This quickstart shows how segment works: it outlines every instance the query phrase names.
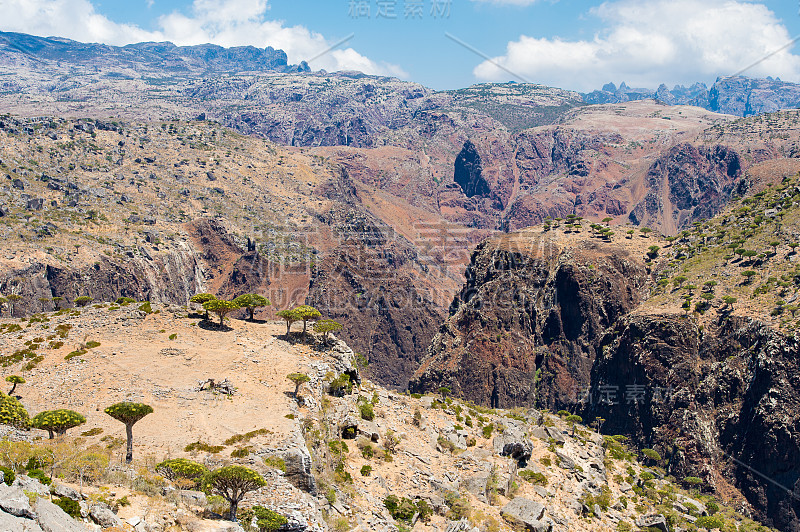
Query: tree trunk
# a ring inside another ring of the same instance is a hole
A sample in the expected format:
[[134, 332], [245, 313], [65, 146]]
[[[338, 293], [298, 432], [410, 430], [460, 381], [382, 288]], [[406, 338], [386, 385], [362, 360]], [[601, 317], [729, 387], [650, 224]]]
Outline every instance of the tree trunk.
[[222, 314], [218, 315], [220, 316], [220, 329], [223, 325], [224, 315]]
[[132, 463], [133, 447], [132, 424], [126, 424], [127, 449], [126, 450], [126, 463]]
[[11, 389], [8, 393], [9, 396], [13, 394], [17, 385], [17, 384], [18, 383], [14, 382]]
[[254, 321], [254, 308], [250, 308], [249, 311], [250, 317], [250, 321]]
[[230, 513], [229, 517], [231, 521], [236, 522], [237, 522], [236, 518], [236, 514], [238, 509], [238, 500], [232, 499], [230, 502]]
[[54, 433], [52, 429], [47, 429], [49, 434], [49, 439], [54, 439]]
[[307, 325], [307, 321], [305, 320], [303, 320], [303, 328], [302, 335], [304, 339], [306, 337]]
[[287, 321], [287, 329], [286, 333], [287, 339], [288, 339], [290, 332], [291, 322]]

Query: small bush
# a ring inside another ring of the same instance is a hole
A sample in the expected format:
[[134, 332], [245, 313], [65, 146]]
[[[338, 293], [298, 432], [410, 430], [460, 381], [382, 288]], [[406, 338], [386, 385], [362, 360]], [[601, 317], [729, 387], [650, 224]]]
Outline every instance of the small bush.
[[231, 453], [231, 457], [236, 458], [245, 458], [250, 455], [251, 447], [242, 447], [244, 448], [240, 448], [234, 449]]
[[459, 495], [457, 492], [449, 492], [445, 494], [445, 502], [449, 508], [449, 511], [447, 515], [448, 519], [455, 520], [460, 520], [464, 518], [469, 519], [472, 513], [472, 509], [467, 497]]
[[451, 453], [455, 451], [456, 447], [454, 443], [453, 443], [448, 439], [440, 435], [437, 439], [437, 443], [443, 450], [447, 450]]
[[519, 476], [528, 482], [537, 485], [546, 486], [548, 485], [548, 481], [544, 474], [528, 470], [523, 470], [519, 472]]
[[11, 486], [15, 479], [15, 473], [9, 468], [0, 465], [0, 472], [2, 472], [4, 476], [3, 482], [9, 486]]
[[58, 506], [66, 513], [71, 517], [75, 519], [81, 519], [81, 510], [79, 502], [71, 499], [67, 497], [62, 497], [60, 498], [53, 498], [52, 502]]
[[203, 442], [197, 441], [186, 446], [184, 449], [185, 452], [194, 452], [192, 451], [207, 452], [213, 454], [221, 452], [224, 448], [224, 446], [213, 446]]
[[482, 429], [482, 434], [485, 439], [488, 439], [492, 437], [492, 434], [494, 429], [494, 425], [490, 424], [485, 426]]
[[368, 465], [363, 465], [360, 470], [361, 475], [365, 477], [369, 477], [372, 471], [372, 466]]
[[368, 402], [364, 402], [359, 405], [360, 412], [361, 418], [365, 420], [370, 421], [374, 420], [375, 415], [372, 404]]
[[353, 384], [351, 383], [349, 375], [343, 373], [330, 382], [329, 389], [329, 393], [336, 397], [343, 397], [344, 395], [352, 393]]
[[151, 304], [148, 300], [138, 307], [138, 311], [139, 310], [147, 314], [149, 314], [153, 313], [152, 306], [151, 308]]
[[374, 455], [374, 449], [371, 444], [367, 444], [361, 449], [361, 453], [362, 455], [365, 459], [369, 459], [373, 457]]
[[40, 469], [32, 469], [27, 472], [27, 476], [39, 480], [42, 484], [46, 485], [50, 485], [53, 481]]
[[226, 446], [234, 445], [238, 443], [247, 442], [254, 438], [258, 436], [270, 434], [270, 430], [262, 428], [242, 434], [236, 434], [226, 439], [223, 443]]
[[264, 459], [265, 464], [276, 469], [280, 470], [284, 472], [286, 471], [286, 467], [285, 460], [277, 456], [269, 456]]
[[695, 525], [699, 528], [705, 528], [709, 530], [714, 529], [723, 529], [725, 526], [725, 520], [721, 517], [714, 515], [709, 516], [704, 516], [697, 518]]

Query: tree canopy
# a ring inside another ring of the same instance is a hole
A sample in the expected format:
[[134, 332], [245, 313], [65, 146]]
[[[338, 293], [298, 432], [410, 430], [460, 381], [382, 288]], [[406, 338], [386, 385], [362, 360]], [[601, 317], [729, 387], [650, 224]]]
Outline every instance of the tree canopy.
[[288, 337], [290, 333], [290, 328], [292, 323], [302, 320], [297, 312], [293, 309], [287, 309], [278, 312], [277, 316], [285, 320], [287, 325], [287, 329], [286, 336]]
[[206, 475], [203, 480], [203, 489], [208, 493], [215, 493], [225, 498], [230, 504], [230, 519], [235, 522], [238, 504], [246, 494], [266, 485], [266, 481], [256, 472], [246, 467], [237, 465], [229, 465], [213, 471]]
[[260, 295], [254, 294], [243, 294], [234, 299], [233, 302], [241, 308], [246, 308], [248, 311], [250, 320], [254, 321], [254, 313], [256, 308], [265, 307], [272, 303], [266, 298]]
[[64, 435], [68, 429], [82, 425], [86, 422], [86, 418], [82, 415], [74, 411], [65, 409], [58, 409], [60, 410], [45, 411], [38, 414], [31, 420], [31, 426], [35, 428], [48, 431], [51, 440], [55, 434]]
[[30, 425], [30, 417], [23, 405], [17, 399], [0, 391], [0, 424], [10, 425], [18, 428], [27, 429]]
[[106, 414], [123, 423], [126, 428], [127, 445], [126, 452], [126, 460], [129, 464], [132, 460], [133, 444], [132, 426], [147, 415], [153, 412], [153, 408], [147, 404], [128, 402], [120, 402], [107, 407], [104, 411]]
[[324, 341], [327, 345], [330, 333], [337, 332], [343, 328], [343, 325], [340, 323], [330, 319], [325, 319], [316, 322], [313, 327], [315, 332], [322, 333], [324, 336]]
[[223, 326], [224, 317], [231, 312], [240, 308], [235, 302], [224, 300], [214, 299], [203, 303], [203, 308], [208, 312], [212, 312], [218, 315], [220, 319], [219, 325]]
[[12, 395], [14, 392], [18, 384], [23, 384], [26, 382], [25, 379], [17, 375], [11, 375], [6, 377], [6, 382], [12, 383], [12, 387], [8, 393], [8, 395]]
[[320, 311], [315, 308], [311, 306], [306, 305], [302, 305], [297, 307], [293, 310], [299, 318], [299, 319], [303, 321], [303, 329], [302, 333], [305, 337], [307, 330], [307, 321], [317, 319], [321, 317]]
[[204, 465], [185, 458], [178, 458], [166, 460], [156, 465], [156, 471], [161, 475], [171, 481], [175, 481], [181, 479], [190, 480], [196, 483], [200, 481], [204, 476], [208, 474], [208, 470]]

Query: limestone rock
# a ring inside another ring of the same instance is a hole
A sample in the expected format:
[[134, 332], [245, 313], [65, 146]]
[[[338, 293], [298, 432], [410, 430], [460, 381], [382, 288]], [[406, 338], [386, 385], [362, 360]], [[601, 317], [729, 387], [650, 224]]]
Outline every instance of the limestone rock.
[[657, 529], [663, 532], [670, 532], [666, 519], [663, 515], [659, 514], [652, 514], [648, 515], [640, 516], [636, 521], [636, 525], [640, 527], [648, 527]]

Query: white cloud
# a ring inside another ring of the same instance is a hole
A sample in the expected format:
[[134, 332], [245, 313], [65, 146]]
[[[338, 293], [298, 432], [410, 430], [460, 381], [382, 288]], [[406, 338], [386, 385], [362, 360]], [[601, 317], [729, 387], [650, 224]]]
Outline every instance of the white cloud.
[[[2, 30], [22, 32], [43, 36], [61, 36], [84, 42], [98, 42], [114, 45], [121, 45], [145, 41], [170, 41], [180, 45], [212, 43], [228, 47], [250, 45], [261, 47], [271, 46], [286, 51], [290, 63], [297, 63], [321, 54], [333, 44], [322, 35], [301, 26], [287, 26], [281, 21], [270, 20], [266, 18], [269, 7], [266, 0], [194, 0], [189, 14], [176, 12], [160, 17], [157, 21], [158, 31], [147, 31], [135, 25], [119, 24], [98, 13], [90, 0], [1, 0], [0, 5], [0, 20], [4, 21]], [[359, 70], [369, 74], [407, 76], [397, 65], [375, 62], [351, 48], [334, 50], [321, 56], [311, 64], [312, 69], [341, 70]]]
[[[767, 7], [761, 4], [730, 0], [622, 0], [602, 4], [590, 12], [604, 21], [604, 29], [591, 40], [572, 41], [524, 36], [508, 43], [505, 55], [481, 63], [474, 70], [474, 75], [481, 80], [507, 80], [511, 76], [497, 65], [533, 82], [581, 90], [592, 90], [609, 81], [624, 81], [633, 86], [654, 87], [663, 82], [669, 84], [712, 80], [719, 76], [731, 75], [755, 63], [788, 43], [792, 39], [786, 28]], [[785, 80], [800, 81], [800, 57], [786, 49], [763, 60], [743, 74], [753, 77], [778, 76]]]

